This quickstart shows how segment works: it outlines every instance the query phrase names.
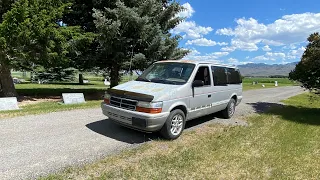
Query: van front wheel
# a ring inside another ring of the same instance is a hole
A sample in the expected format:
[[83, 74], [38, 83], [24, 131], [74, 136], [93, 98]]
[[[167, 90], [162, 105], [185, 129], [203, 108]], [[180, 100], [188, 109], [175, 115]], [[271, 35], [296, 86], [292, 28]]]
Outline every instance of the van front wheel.
[[183, 111], [179, 109], [175, 109], [177, 110], [172, 111], [168, 117], [164, 125], [160, 131], [160, 134], [165, 138], [170, 140], [177, 139], [182, 133], [185, 127], [185, 115]]
[[235, 99], [232, 98], [229, 102], [226, 108], [226, 109], [223, 110], [222, 113], [223, 118], [228, 119], [229, 119], [234, 115], [235, 111], [236, 103]]

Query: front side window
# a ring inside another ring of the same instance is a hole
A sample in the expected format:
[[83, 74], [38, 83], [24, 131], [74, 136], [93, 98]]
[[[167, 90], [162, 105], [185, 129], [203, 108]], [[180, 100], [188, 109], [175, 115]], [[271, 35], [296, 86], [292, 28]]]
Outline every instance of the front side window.
[[211, 85], [211, 81], [210, 76], [209, 67], [205, 66], [201, 66], [203, 67], [199, 67], [199, 68], [196, 75], [194, 80], [200, 80], [204, 82], [204, 86], [206, 86]]
[[195, 66], [194, 64], [186, 63], [164, 62], [166, 63], [156, 63], [151, 66], [141, 75], [135, 80], [138, 81], [144, 81], [158, 83], [169, 84], [173, 84], [180, 85], [184, 84], [188, 81]]

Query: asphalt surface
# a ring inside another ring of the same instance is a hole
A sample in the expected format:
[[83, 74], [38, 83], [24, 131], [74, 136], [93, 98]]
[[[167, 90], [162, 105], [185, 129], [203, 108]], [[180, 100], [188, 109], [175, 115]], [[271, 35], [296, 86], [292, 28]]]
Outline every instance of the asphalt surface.
[[[31, 179], [57, 171], [69, 166], [74, 166], [81, 165], [120, 151], [126, 148], [131, 148], [143, 143], [159, 137], [157, 134], [148, 134], [142, 133], [119, 126], [109, 121], [102, 113], [100, 109], [87, 109], [53, 113], [41, 115], [29, 116], [0, 120], [0, 179]], [[261, 112], [282, 100], [304, 92], [300, 87], [282, 87], [280, 88], [253, 90], [244, 92], [244, 97], [243, 101], [237, 108], [235, 116], [230, 120], [219, 119], [219, 117], [209, 116], [189, 121], [186, 127], [188, 131], [208, 123], [219, 123], [237, 125], [246, 125], [242, 117], [255, 112]]]

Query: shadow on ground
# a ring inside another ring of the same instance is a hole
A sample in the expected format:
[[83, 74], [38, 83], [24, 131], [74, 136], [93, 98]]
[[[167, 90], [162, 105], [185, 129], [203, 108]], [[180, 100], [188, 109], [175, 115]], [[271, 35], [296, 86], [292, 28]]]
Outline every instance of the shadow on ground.
[[[104, 119], [106, 120], [102, 120], [91, 123], [86, 125], [86, 127], [93, 131], [97, 133], [113, 139], [131, 144], [138, 144], [146, 142], [153, 140], [161, 140], [163, 139], [159, 133], [145, 133], [130, 129], [119, 125], [111, 121], [112, 120]], [[189, 121], [186, 124], [185, 130], [186, 128], [186, 130], [198, 127], [213, 120], [217, 117], [219, 117], [219, 114], [213, 114]]]
[[313, 125], [320, 125], [320, 108], [311, 108], [295, 106], [279, 104], [277, 103], [258, 102], [256, 103], [248, 103], [248, 105], [252, 106], [257, 113], [281, 116], [282, 119], [302, 124]]

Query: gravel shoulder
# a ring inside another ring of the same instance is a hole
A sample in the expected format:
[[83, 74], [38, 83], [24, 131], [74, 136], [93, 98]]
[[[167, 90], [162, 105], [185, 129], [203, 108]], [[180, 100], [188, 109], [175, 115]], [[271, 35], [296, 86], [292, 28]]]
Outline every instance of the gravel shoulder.
[[[90, 162], [113, 153], [116, 153], [126, 148], [131, 148], [150, 140], [156, 137], [156, 135], [145, 134], [119, 126], [107, 120], [102, 114], [100, 109], [86, 109], [31, 116], [27, 116], [10, 119], [0, 120], [0, 126], [2, 129], [0, 133], [0, 172], [0, 179], [24, 179], [29, 178], [33, 179], [41, 175], [45, 175], [69, 166], [75, 166]], [[280, 87], [278, 88], [245, 91], [243, 101], [237, 108], [235, 116], [230, 120], [226, 120], [210, 117], [200, 118], [187, 123], [187, 130], [193, 129], [208, 123], [220, 123], [234, 125], [246, 125], [246, 122], [242, 120], [245, 116], [267, 108], [266, 106], [259, 106], [260, 102], [277, 103], [282, 100], [304, 92], [300, 87]]]

